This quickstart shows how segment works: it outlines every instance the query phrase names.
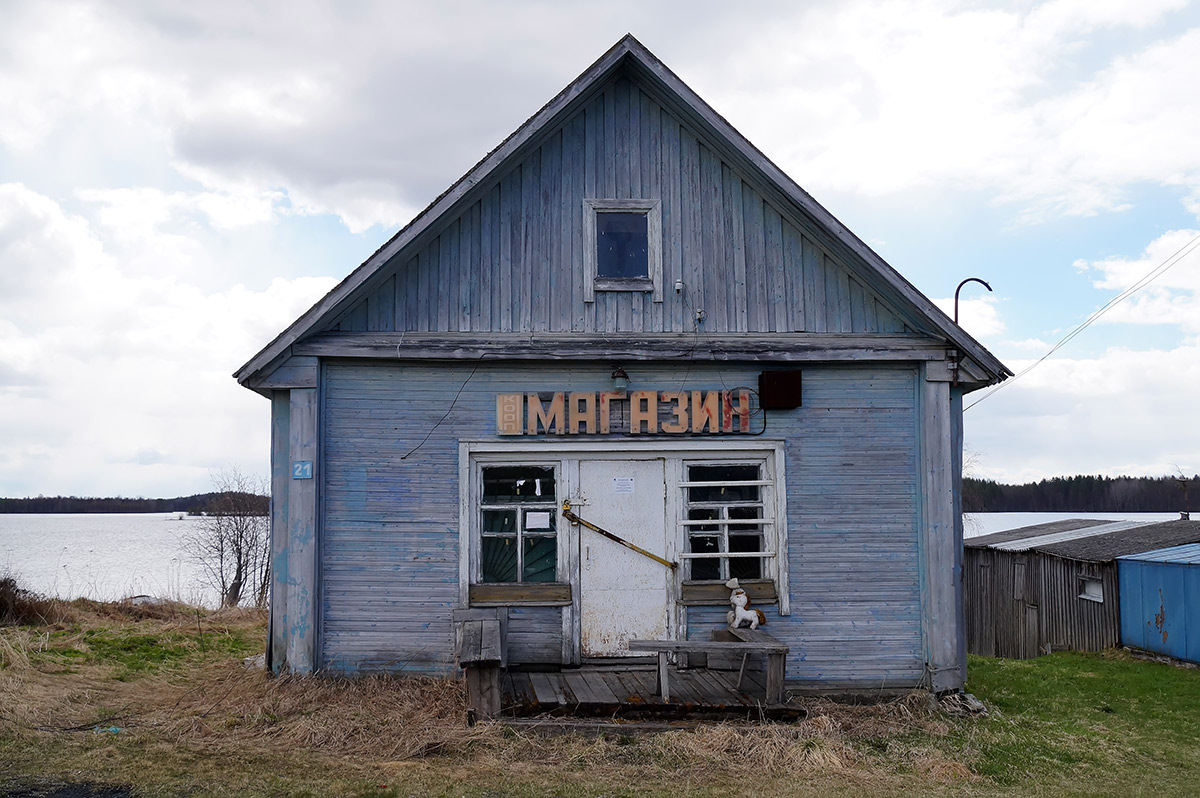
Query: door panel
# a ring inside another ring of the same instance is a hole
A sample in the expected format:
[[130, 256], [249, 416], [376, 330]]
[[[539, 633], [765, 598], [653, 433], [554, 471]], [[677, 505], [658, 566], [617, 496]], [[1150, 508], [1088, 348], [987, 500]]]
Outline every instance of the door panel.
[[[628, 656], [627, 640], [670, 637], [670, 571], [667, 567], [581, 526], [580, 531], [580, 565], [581, 651], [584, 656]], [[576, 511], [583, 518], [659, 556], [667, 556], [664, 460], [581, 460], [579, 492], [585, 503]]]

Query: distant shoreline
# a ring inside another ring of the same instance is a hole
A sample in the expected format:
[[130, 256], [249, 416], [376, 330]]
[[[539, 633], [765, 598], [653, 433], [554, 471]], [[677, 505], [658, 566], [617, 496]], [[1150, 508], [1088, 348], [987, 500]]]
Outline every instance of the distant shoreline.
[[[56, 496], [52, 497], [40, 496], [32, 498], [0, 498], [0, 514], [93, 514], [116, 513], [178, 513], [201, 514], [222, 494], [216, 493], [206, 493], [191, 496], [156, 499], [113, 497], [97, 498]], [[264, 507], [269, 501], [269, 497], [262, 497]]]

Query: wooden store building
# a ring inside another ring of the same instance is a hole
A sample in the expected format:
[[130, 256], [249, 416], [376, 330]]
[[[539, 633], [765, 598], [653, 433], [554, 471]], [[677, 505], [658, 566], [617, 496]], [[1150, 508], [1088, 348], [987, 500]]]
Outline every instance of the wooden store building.
[[[961, 687], [965, 678], [960, 483], [962, 395], [1009, 377], [1008, 370], [776, 167], [636, 40], [626, 36], [241, 369], [235, 378], [271, 400], [273, 492], [270, 668], [290, 672], [455, 672], [454, 617], [467, 608], [493, 608], [505, 627], [505, 662], [570, 667], [592, 658], [624, 656], [631, 639], [700, 640], [726, 624], [730, 578], [738, 578], [775, 637], [789, 645], [786, 680], [816, 688]], [[637, 548], [622, 546], [588, 526], [608, 530]]]

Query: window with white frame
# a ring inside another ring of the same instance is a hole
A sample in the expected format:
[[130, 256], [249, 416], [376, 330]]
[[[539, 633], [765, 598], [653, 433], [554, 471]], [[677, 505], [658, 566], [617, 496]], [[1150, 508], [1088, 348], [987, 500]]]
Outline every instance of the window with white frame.
[[525, 464], [482, 466], [480, 514], [480, 580], [485, 583], [554, 582], [557, 574], [557, 546], [556, 521], [558, 512], [555, 470], [553, 466]]
[[615, 291], [652, 292], [654, 302], [662, 302], [662, 243], [660, 204], [657, 199], [590, 199], [584, 199], [584, 300], [594, 302], [596, 291]]
[[690, 462], [684, 464], [684, 480], [680, 485], [683, 495], [684, 558], [687, 564], [683, 579], [694, 581], [726, 581], [734, 576], [742, 581], [773, 578], [772, 561], [776, 553], [773, 484], [766, 476], [764, 462]]

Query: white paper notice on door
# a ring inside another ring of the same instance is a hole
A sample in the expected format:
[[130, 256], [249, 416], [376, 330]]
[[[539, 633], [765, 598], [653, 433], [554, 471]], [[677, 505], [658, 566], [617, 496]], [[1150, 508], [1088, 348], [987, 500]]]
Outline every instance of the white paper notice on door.
[[526, 529], [531, 530], [540, 530], [549, 529], [551, 525], [551, 514], [547, 512], [531, 511], [526, 513]]
[[634, 494], [635, 481], [634, 477], [614, 477], [612, 481], [614, 494]]

